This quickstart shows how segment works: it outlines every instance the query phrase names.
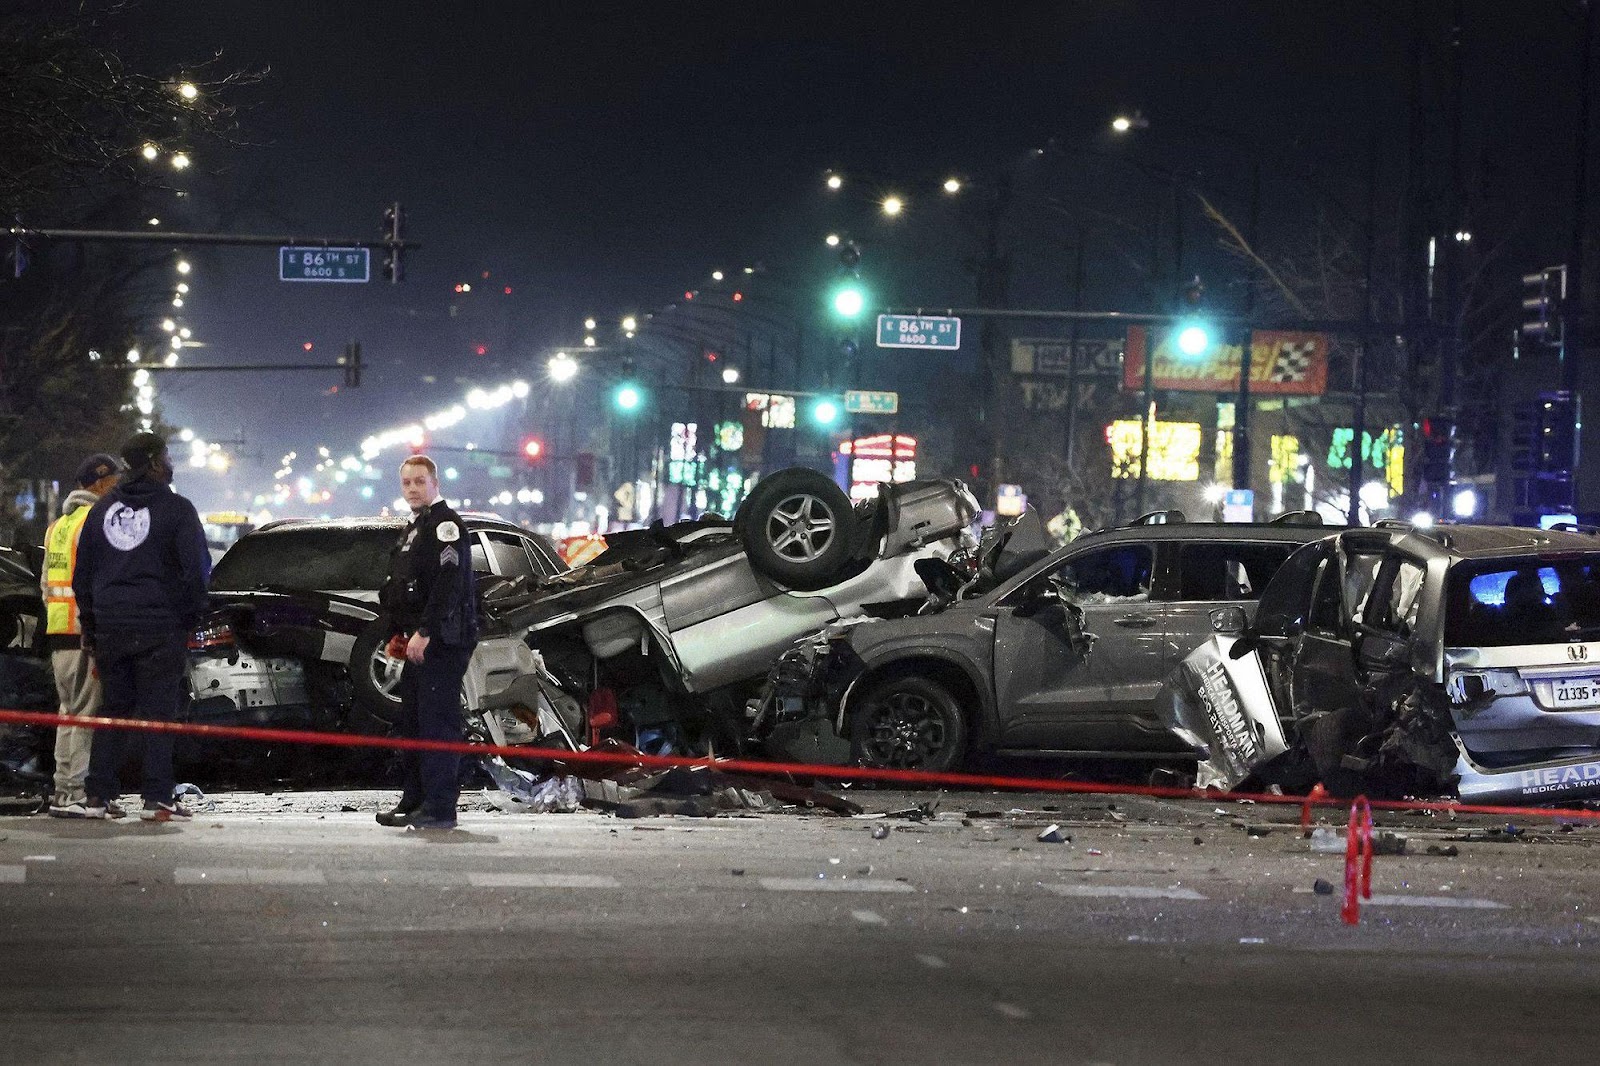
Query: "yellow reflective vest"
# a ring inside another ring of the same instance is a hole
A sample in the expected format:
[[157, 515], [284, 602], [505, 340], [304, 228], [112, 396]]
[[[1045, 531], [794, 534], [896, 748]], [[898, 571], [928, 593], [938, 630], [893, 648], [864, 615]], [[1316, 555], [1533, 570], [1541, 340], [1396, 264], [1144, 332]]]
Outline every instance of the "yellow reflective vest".
[[45, 576], [44, 587], [48, 635], [73, 635], [81, 633], [78, 609], [72, 586], [80, 534], [91, 507], [83, 506], [55, 521], [47, 531], [45, 541]]

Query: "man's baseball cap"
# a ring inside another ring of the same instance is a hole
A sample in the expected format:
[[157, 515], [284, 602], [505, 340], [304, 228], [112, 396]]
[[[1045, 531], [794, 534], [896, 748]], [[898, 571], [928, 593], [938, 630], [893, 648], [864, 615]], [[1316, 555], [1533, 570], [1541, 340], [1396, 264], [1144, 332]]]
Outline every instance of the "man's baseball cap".
[[157, 434], [149, 432], [142, 432], [134, 435], [122, 446], [121, 455], [131, 469], [142, 470], [151, 466], [155, 460], [166, 455], [168, 448], [166, 440]]
[[124, 469], [123, 462], [108, 453], [96, 453], [86, 458], [79, 466], [76, 477], [79, 486], [87, 488], [106, 477], [118, 474]]

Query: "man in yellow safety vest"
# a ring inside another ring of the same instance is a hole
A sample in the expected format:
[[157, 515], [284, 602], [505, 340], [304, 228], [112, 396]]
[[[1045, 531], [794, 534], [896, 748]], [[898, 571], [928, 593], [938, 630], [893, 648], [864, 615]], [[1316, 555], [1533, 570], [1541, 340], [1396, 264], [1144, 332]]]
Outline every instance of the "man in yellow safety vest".
[[[50, 653], [61, 715], [79, 717], [97, 714], [101, 704], [101, 688], [91, 655], [83, 650], [80, 619], [72, 585], [80, 533], [92, 506], [115, 485], [123, 466], [113, 455], [98, 453], [85, 459], [77, 471], [77, 488], [65, 499], [62, 516], [49, 526], [45, 538], [45, 560], [41, 582], [46, 610], [45, 646]], [[49, 812], [52, 817], [83, 818], [91, 816], [85, 789], [93, 730], [65, 727], [56, 730], [54, 792]]]

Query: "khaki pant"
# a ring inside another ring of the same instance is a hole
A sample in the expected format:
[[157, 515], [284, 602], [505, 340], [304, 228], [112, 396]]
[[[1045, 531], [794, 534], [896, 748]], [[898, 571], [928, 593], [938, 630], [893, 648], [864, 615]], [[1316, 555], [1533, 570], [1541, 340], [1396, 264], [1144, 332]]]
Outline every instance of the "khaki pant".
[[[78, 649], [53, 651], [51, 660], [59, 702], [59, 714], [76, 717], [92, 716], [99, 712], [101, 704], [101, 684], [95, 672], [92, 657]], [[56, 739], [54, 788], [57, 796], [71, 801], [85, 797], [85, 781], [88, 770], [93, 729], [63, 727], [58, 729]]]

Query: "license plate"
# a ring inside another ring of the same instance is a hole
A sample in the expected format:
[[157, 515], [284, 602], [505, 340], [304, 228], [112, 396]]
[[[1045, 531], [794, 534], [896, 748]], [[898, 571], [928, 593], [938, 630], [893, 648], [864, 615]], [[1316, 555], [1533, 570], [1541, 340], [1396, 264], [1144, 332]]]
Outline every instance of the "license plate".
[[1553, 706], [1559, 708], [1583, 707], [1600, 705], [1600, 680], [1584, 680], [1580, 681], [1557, 681], [1552, 685]]

